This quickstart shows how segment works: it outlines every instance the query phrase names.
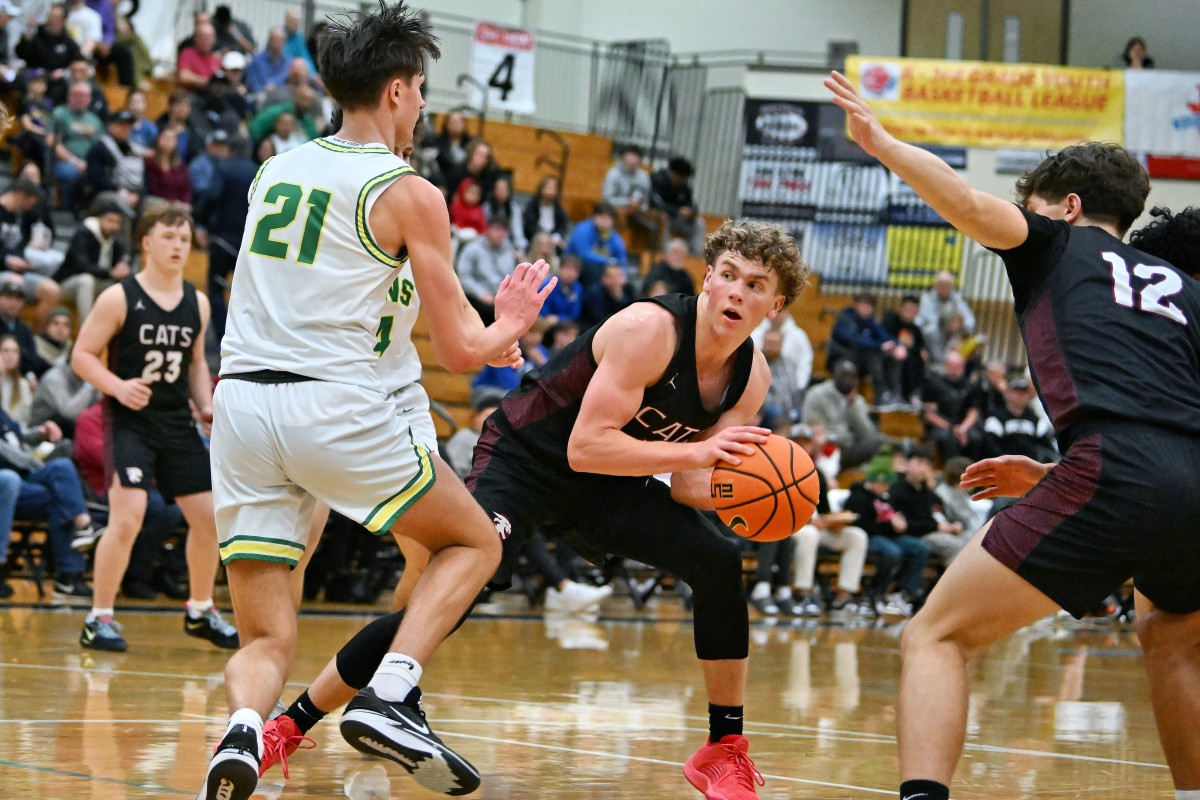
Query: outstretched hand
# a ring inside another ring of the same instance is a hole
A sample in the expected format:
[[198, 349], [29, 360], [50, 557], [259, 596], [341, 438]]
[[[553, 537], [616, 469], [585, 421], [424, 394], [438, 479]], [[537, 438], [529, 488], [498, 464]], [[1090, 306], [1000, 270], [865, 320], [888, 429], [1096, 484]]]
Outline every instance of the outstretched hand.
[[882, 148], [895, 139], [881, 125], [871, 109], [858, 93], [851, 81], [839, 72], [833, 71], [824, 81], [824, 85], [834, 93], [833, 102], [846, 112], [850, 134], [854, 141], [869, 154], [877, 157]]
[[1042, 464], [1024, 456], [1011, 455], [981, 460], [969, 466], [962, 475], [960, 486], [963, 490], [982, 489], [971, 496], [973, 500], [982, 500], [1000, 497], [1021, 497], [1027, 493], [1053, 468], [1054, 464]]
[[497, 321], [504, 320], [512, 324], [519, 329], [518, 335], [523, 335], [533, 324], [539, 315], [545, 300], [553, 290], [557, 283], [556, 277], [548, 281], [544, 280], [550, 268], [543, 259], [531, 264], [526, 262], [518, 265], [512, 275], [506, 275], [499, 287], [494, 298], [495, 317]]

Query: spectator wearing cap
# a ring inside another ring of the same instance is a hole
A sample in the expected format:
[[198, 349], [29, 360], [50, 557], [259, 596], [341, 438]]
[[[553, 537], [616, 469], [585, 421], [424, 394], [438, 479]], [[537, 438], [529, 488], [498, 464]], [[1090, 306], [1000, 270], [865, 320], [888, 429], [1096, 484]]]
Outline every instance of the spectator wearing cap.
[[494, 386], [482, 386], [471, 391], [470, 403], [473, 414], [471, 426], [459, 428], [446, 442], [442, 448], [447, 462], [461, 478], [465, 479], [469, 475], [472, 465], [472, 455], [486, 419], [498, 408], [506, 393], [504, 389]]
[[177, 67], [177, 85], [182, 88], [194, 91], [206, 89], [213, 76], [220, 70], [220, 57], [216, 50], [216, 34], [213, 23], [199, 23], [195, 28], [193, 44], [179, 52]]
[[205, 107], [210, 117], [214, 117], [218, 120], [216, 124], [223, 126], [228, 133], [236, 132], [242, 121], [252, 114], [254, 106], [249, 89], [244, 81], [246, 67], [249, 62], [246, 56], [234, 49], [222, 54], [221, 69], [210, 83]]
[[178, 135], [173, 129], [167, 128], [159, 132], [153, 152], [145, 155], [145, 182], [148, 195], [175, 203], [179, 203], [190, 207], [193, 195], [187, 165], [181, 157], [178, 148]]
[[104, 133], [104, 127], [99, 117], [89, 109], [92, 93], [89, 83], [84, 81], [72, 82], [68, 92], [66, 104], [56, 107], [52, 114], [51, 131], [55, 139], [54, 175], [58, 182], [60, 199], [63, 208], [75, 211], [78, 187], [89, 166], [88, 156], [93, 146], [97, 144]]
[[908, 535], [922, 538], [930, 547], [931, 553], [948, 561], [952, 560], [966, 543], [964, 524], [946, 519], [941, 499], [934, 490], [936, 483], [931, 451], [923, 445], [916, 444], [908, 451], [906, 472], [894, 482], [889, 491], [889, 502], [899, 513], [903, 514], [908, 524]]
[[624, 241], [614, 228], [616, 213], [612, 205], [602, 200], [594, 205], [590, 217], [577, 225], [573, 229], [565, 249], [566, 253], [575, 255], [580, 259], [582, 267], [581, 282], [585, 290], [598, 283], [602, 272], [610, 265], [627, 266], [627, 254]]
[[37, 210], [44, 197], [44, 192], [40, 186], [28, 180], [19, 178], [11, 183], [0, 196], [0, 281], [18, 281], [23, 288], [25, 300], [36, 304], [35, 325], [40, 329], [57, 303], [60, 292], [58, 284], [49, 277], [57, 271], [62, 262], [62, 254], [52, 249], [40, 249], [32, 246], [31, 239], [33, 227], [37, 219]]
[[666, 167], [655, 172], [651, 177], [651, 206], [666, 214], [669, 233], [683, 237], [688, 244], [692, 255], [703, 254], [706, 229], [704, 221], [696, 209], [690, 180], [694, 172], [693, 165], [687, 159], [677, 156], [670, 159]]
[[145, 151], [131, 142], [130, 134], [136, 118], [130, 111], [122, 110], [113, 115], [107, 126], [107, 133], [99, 138], [87, 151], [87, 180], [90, 198], [114, 197], [128, 216], [132, 216], [141, 199], [145, 184]]
[[[919, 537], [908, 535], [908, 520], [890, 503], [889, 490], [896, 480], [891, 453], [879, 453], [867, 466], [865, 480], [852, 484], [843, 508], [858, 515], [856, 522], [869, 535], [867, 557], [877, 565], [872, 587], [873, 600], [879, 613], [911, 617], [913, 599], [919, 597], [923, 573], [931, 553], [930, 545]], [[894, 583], [897, 591], [888, 593]]]
[[512, 248], [508, 241], [508, 219], [497, 216], [486, 223], [484, 235], [476, 237], [464, 245], [459, 253], [456, 269], [468, 300], [478, 312], [485, 325], [490, 324], [494, 319], [494, 298], [501, 281], [515, 270], [517, 262]]
[[828, 366], [844, 359], [853, 361], [861, 374], [869, 375], [875, 394], [875, 404], [881, 406], [894, 405], [902, 402], [900, 379], [902, 364], [908, 357], [907, 348], [897, 342], [876, 318], [876, 303], [874, 295], [860, 291], [854, 296], [852, 304], [840, 312], [835, 322], [828, 345]]
[[248, 208], [248, 194], [259, 168], [250, 157], [250, 143], [244, 136], [232, 136], [228, 142], [229, 157], [216, 161], [212, 180], [205, 198], [199, 200], [196, 217], [198, 226], [204, 229], [209, 249], [208, 295], [211, 307], [211, 323], [214, 334], [214, 342], [218, 349], [225, 330], [226, 312], [225, 297], [241, 246]]
[[229, 158], [229, 135], [222, 129], [217, 128], [205, 137], [205, 150], [193, 159], [187, 166], [188, 177], [191, 185], [194, 205], [199, 209], [212, 195], [215, 173], [219, 163]]
[[51, 366], [38, 355], [34, 333], [20, 318], [20, 314], [25, 304], [24, 288], [19, 281], [10, 278], [0, 283], [0, 335], [12, 335], [16, 340], [20, 349], [19, 370], [24, 375], [32, 374], [38, 377]]
[[1008, 382], [1003, 392], [1004, 405], [994, 408], [983, 424], [983, 455], [988, 458], [1009, 455], [1025, 456], [1040, 463], [1058, 462], [1059, 458], [1051, 425], [1045, 417], [1038, 415], [1031, 406], [1035, 394], [1028, 379], [1022, 375]]
[[[81, 57], [79, 46], [66, 30], [66, 10], [61, 4], [55, 3], [47, 10], [45, 22], [34, 29], [27, 29], [22, 35], [15, 48], [16, 55], [25, 61], [26, 67], [44, 70], [48, 79], [51, 97], [60, 97], [67, 92], [66, 84], [70, 63]], [[34, 20], [30, 17], [31, 27]]]
[[122, 280], [131, 274], [128, 246], [121, 235], [124, 219], [123, 209], [113, 200], [99, 202], [92, 216], [87, 217], [77, 228], [68, 246], [64, 263], [58, 274], [63, 297], [72, 301], [81, 320], [86, 318], [100, 292], [115, 281]]
[[253, 93], [261, 93], [286, 83], [292, 58], [284, 52], [286, 37], [283, 28], [270, 28], [264, 49], [253, 56], [246, 71], [245, 80], [247, 86]]

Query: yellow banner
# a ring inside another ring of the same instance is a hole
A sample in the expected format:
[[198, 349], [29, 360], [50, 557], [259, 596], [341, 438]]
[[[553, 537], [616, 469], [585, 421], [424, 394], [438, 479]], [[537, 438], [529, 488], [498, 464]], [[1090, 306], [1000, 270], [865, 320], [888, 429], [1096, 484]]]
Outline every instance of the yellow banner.
[[1055, 149], [1082, 141], [1123, 142], [1124, 75], [1122, 71], [1036, 65], [898, 58], [874, 58], [854, 56], [847, 59], [846, 73], [889, 132], [905, 141], [952, 146]]

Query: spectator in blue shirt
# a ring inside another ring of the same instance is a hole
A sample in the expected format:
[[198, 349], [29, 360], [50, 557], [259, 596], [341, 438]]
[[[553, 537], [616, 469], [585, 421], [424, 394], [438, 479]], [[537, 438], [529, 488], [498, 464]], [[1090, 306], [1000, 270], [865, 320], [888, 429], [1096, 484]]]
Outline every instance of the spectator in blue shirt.
[[286, 41], [284, 30], [277, 27], [270, 29], [264, 50], [253, 56], [245, 75], [244, 82], [251, 91], [257, 93], [282, 86], [286, 83], [293, 58], [284, 51]]
[[893, 405], [901, 403], [900, 382], [902, 365], [908, 354], [907, 349], [896, 341], [875, 317], [876, 302], [872, 295], [859, 292], [853, 299], [853, 304], [842, 311], [836, 320], [828, 346], [828, 368], [845, 359], [855, 364], [860, 374], [869, 374], [874, 389], [876, 405]]
[[300, 28], [301, 20], [299, 9], [289, 8], [285, 13], [285, 19], [284, 28], [286, 36], [286, 41], [284, 47], [284, 53], [290, 58], [302, 58], [307, 62], [310, 74], [317, 75], [317, 69], [303, 33]]
[[578, 256], [568, 255], [561, 260], [558, 272], [558, 282], [556, 287], [547, 298], [543, 306], [541, 318], [548, 326], [552, 326], [563, 320], [577, 320], [581, 313], [582, 289], [579, 283], [580, 271], [580, 260]]
[[615, 264], [624, 268], [627, 264], [627, 252], [622, 238], [614, 229], [615, 212], [611, 204], [601, 201], [594, 206], [590, 217], [576, 226], [572, 232], [564, 253], [576, 255], [582, 263], [582, 283], [585, 289], [599, 283], [600, 277], [606, 267]]
[[471, 384], [473, 392], [486, 387], [496, 388], [507, 392], [518, 386], [523, 375], [544, 365], [549, 359], [549, 350], [542, 344], [545, 328], [542, 324], [536, 324], [518, 341], [524, 361], [520, 367], [516, 368], [510, 366], [496, 367], [486, 364]]

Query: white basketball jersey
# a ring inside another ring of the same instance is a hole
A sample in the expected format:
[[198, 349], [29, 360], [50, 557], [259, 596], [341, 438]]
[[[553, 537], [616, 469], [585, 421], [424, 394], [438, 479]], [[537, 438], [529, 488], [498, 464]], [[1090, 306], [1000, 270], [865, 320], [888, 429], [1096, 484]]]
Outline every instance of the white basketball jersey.
[[412, 332], [418, 317], [420, 301], [413, 278], [411, 263], [406, 256], [403, 263], [388, 290], [375, 347], [378, 354], [377, 371], [385, 393], [391, 393], [420, 380], [422, 372], [419, 354], [412, 340]]
[[233, 279], [226, 334], [222, 344], [222, 375], [271, 370], [383, 390], [377, 369], [383, 332], [380, 321], [387, 295], [405, 261], [384, 251], [375, 243], [368, 225], [369, 213], [379, 195], [397, 179], [415, 171], [382, 144], [363, 145], [327, 136], [265, 161], [250, 191], [247, 224]]

